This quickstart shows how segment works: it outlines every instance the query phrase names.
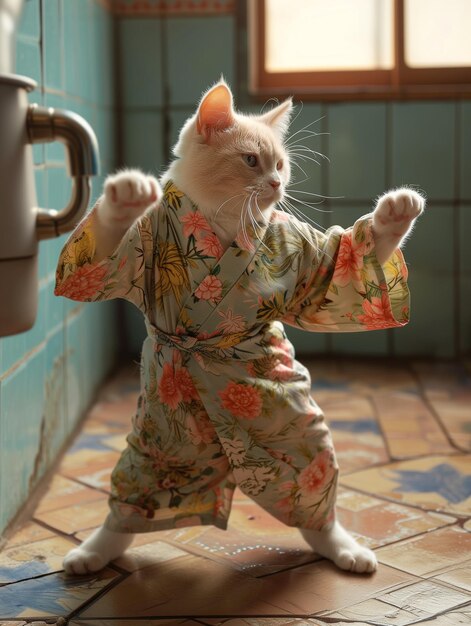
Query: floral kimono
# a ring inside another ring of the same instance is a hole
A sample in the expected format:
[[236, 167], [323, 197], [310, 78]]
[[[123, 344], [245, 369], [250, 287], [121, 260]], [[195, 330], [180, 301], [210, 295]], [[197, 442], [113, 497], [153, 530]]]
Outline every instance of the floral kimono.
[[236, 240], [225, 251], [202, 213], [171, 181], [166, 185], [163, 199], [129, 229], [111, 256], [94, 264], [93, 210], [75, 230], [60, 255], [55, 294], [81, 301], [98, 301], [121, 297], [131, 302], [144, 313], [148, 333], [143, 345], [141, 361], [141, 392], [128, 443], [112, 475], [111, 511], [104, 525], [117, 532], [142, 532], [201, 524], [226, 528], [235, 485], [278, 519], [289, 525], [318, 530], [333, 520], [338, 471], [331, 438], [320, 409], [312, 398], [309, 373], [294, 357], [294, 349], [285, 334], [282, 322], [313, 332], [359, 331], [397, 327], [408, 322], [407, 270], [400, 250], [382, 268], [376, 259], [370, 216], [363, 217], [346, 231], [336, 225], [323, 233], [275, 209], [270, 222]]

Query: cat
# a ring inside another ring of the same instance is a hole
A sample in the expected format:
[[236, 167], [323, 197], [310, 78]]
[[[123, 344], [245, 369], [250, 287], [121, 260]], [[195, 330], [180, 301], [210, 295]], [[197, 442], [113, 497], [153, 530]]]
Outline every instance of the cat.
[[[238, 241], [241, 250], [248, 250], [259, 237], [257, 230], [269, 226], [277, 204], [282, 203], [291, 179], [291, 164], [286, 142], [293, 106], [292, 100], [288, 99], [262, 115], [244, 115], [235, 111], [230, 87], [222, 79], [205, 93], [194, 115], [188, 119], [182, 129], [174, 151], [176, 157], [159, 182], [155, 177], [134, 169], [124, 170], [109, 176], [105, 181], [103, 195], [95, 208], [91, 226], [95, 243], [91, 267], [111, 257], [127, 232], [145, 215], [158, 211], [164, 193], [161, 188], [173, 183], [198, 209], [216, 237], [212, 242], [218, 251], [213, 255], [219, 258]], [[415, 221], [424, 210], [425, 199], [411, 188], [399, 188], [385, 193], [377, 199], [371, 218], [371, 226], [378, 264], [384, 265], [410, 234]], [[358, 544], [333, 516], [323, 527], [299, 528], [303, 538], [314, 551], [332, 561], [341, 569], [358, 573], [373, 573], [378, 566], [374, 552]], [[70, 551], [64, 559], [64, 570], [70, 574], [81, 574], [100, 569], [123, 553], [132, 544], [133, 532], [119, 532], [104, 526], [95, 531], [82, 545]], [[227, 407], [228, 397], [219, 392], [219, 397], [225, 399]], [[246, 410], [255, 411], [253, 403]], [[303, 439], [304, 433], [299, 432], [298, 437]]]

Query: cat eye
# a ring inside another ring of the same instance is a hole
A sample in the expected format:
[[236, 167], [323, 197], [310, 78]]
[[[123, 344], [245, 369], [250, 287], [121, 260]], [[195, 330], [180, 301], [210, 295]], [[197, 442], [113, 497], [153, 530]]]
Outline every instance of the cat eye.
[[281, 160], [277, 162], [276, 168], [277, 170], [281, 170], [283, 167], [283, 161]]
[[257, 166], [258, 162], [257, 156], [253, 154], [249, 154], [247, 155], [243, 155], [243, 158], [247, 165], [252, 168]]

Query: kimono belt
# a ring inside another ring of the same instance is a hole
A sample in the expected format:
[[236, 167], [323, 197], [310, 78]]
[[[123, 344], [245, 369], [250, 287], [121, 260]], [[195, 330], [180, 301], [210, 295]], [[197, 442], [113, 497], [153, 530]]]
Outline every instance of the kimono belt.
[[259, 327], [250, 332], [225, 334], [208, 337], [200, 337], [188, 334], [175, 334], [164, 331], [153, 324], [146, 319], [146, 325], [148, 336], [157, 344], [169, 347], [207, 359], [219, 361], [233, 357], [240, 361], [248, 361], [260, 358], [264, 354], [256, 340], [260, 340], [264, 333]]

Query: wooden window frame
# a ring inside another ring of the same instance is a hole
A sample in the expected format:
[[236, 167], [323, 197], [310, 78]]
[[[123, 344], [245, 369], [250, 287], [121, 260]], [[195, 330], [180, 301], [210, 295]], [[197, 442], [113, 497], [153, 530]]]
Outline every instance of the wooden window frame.
[[365, 70], [308, 72], [267, 72], [265, 65], [265, 50], [266, 46], [265, 29], [266, 0], [248, 0], [250, 79], [251, 92], [262, 99], [274, 95], [294, 95], [307, 100], [384, 99], [424, 99], [471, 98], [471, 67], [417, 68], [408, 67], [405, 61], [404, 0], [394, 0], [394, 67], [390, 70]]

